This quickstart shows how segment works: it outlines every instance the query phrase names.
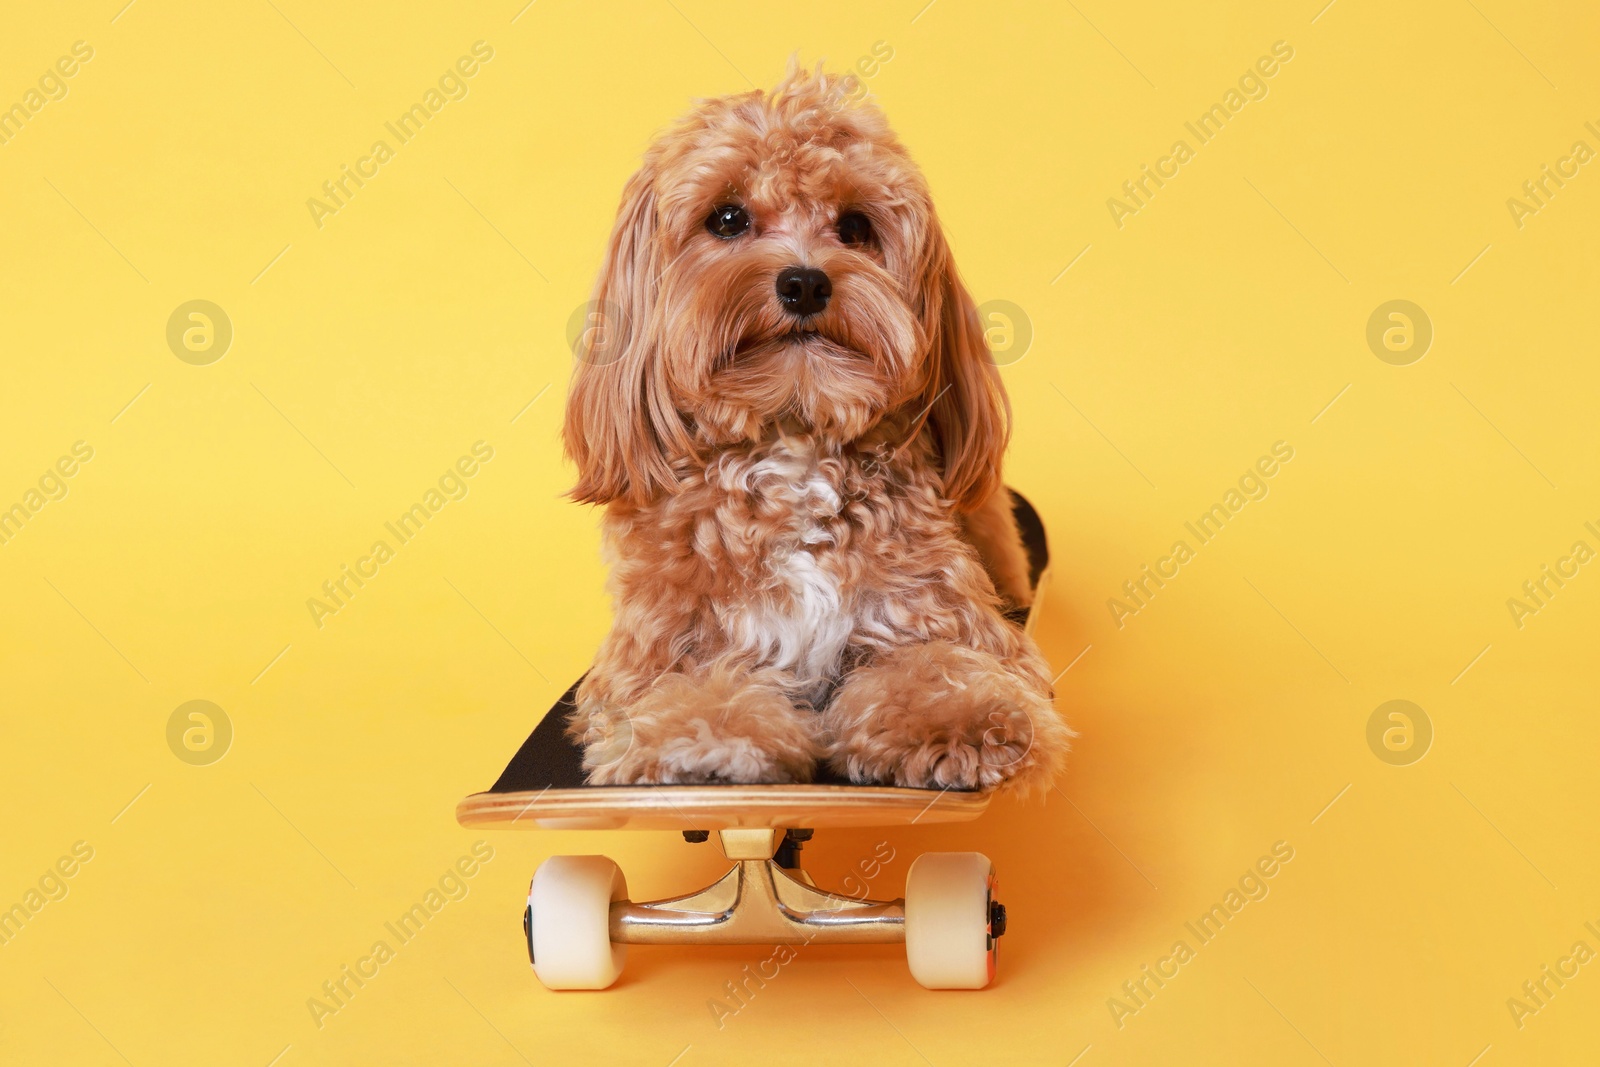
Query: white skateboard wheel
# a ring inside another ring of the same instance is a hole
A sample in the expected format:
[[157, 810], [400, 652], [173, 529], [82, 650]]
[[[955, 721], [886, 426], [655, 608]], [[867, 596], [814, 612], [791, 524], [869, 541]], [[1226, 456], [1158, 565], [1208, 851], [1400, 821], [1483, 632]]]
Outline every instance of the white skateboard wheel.
[[533, 968], [539, 981], [549, 989], [602, 989], [611, 985], [622, 972], [627, 946], [609, 942], [609, 913], [611, 901], [626, 899], [627, 890], [624, 876], [616, 863], [604, 856], [554, 856], [538, 866], [530, 886], [528, 936]]
[[996, 943], [990, 916], [995, 880], [992, 862], [980, 853], [928, 853], [917, 858], [908, 872], [905, 897], [905, 927], [907, 959], [913, 978], [928, 989], [977, 989], [985, 987], [995, 977]]

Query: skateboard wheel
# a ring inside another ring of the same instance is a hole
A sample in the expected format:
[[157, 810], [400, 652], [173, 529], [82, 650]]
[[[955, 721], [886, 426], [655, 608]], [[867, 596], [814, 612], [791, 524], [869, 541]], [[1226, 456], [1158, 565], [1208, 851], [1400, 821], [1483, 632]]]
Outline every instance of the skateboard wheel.
[[549, 989], [602, 989], [611, 985], [622, 972], [627, 946], [609, 942], [609, 914], [611, 901], [627, 899], [626, 881], [618, 865], [604, 856], [557, 856], [548, 859], [537, 868], [530, 886], [527, 929], [532, 966], [539, 981]]
[[990, 984], [996, 971], [996, 933], [991, 923], [995, 878], [992, 862], [980, 853], [928, 853], [917, 858], [908, 872], [905, 897], [905, 927], [907, 959], [914, 980], [928, 989], [978, 989]]

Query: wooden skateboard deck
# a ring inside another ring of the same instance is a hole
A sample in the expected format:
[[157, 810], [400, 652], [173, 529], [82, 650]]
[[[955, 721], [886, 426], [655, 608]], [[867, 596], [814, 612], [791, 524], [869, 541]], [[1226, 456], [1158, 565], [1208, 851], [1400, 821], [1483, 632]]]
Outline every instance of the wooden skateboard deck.
[[646, 829], [692, 831], [743, 828], [832, 828], [942, 823], [975, 819], [987, 809], [989, 796], [980, 793], [836, 784], [784, 784], [608, 787], [503, 793], [482, 793], [467, 797], [457, 807], [457, 820], [464, 826], [491, 826], [502, 829]]

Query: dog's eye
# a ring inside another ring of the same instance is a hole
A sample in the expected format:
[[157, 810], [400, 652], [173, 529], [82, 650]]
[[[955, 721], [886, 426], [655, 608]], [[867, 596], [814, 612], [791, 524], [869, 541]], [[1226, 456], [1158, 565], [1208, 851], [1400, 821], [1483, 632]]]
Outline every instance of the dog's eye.
[[709, 232], [722, 239], [730, 239], [738, 236], [747, 231], [750, 225], [750, 216], [744, 208], [737, 205], [728, 204], [715, 207], [706, 220], [706, 227]]
[[863, 245], [872, 239], [872, 227], [867, 217], [858, 212], [847, 212], [838, 219], [837, 229], [840, 240], [847, 245]]

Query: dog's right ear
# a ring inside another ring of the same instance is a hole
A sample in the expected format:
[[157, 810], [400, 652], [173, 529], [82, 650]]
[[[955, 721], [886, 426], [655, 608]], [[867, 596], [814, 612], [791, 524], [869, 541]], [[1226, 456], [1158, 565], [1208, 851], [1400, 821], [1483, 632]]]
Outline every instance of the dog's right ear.
[[627, 184], [583, 333], [576, 345], [577, 361], [568, 396], [563, 433], [565, 450], [578, 469], [578, 482], [568, 495], [581, 502], [602, 504], [622, 498], [642, 503], [676, 484], [659, 426], [677, 438], [685, 435], [667, 391], [662, 364], [655, 354], [653, 316], [660, 269], [656, 248], [655, 168], [648, 162]]

